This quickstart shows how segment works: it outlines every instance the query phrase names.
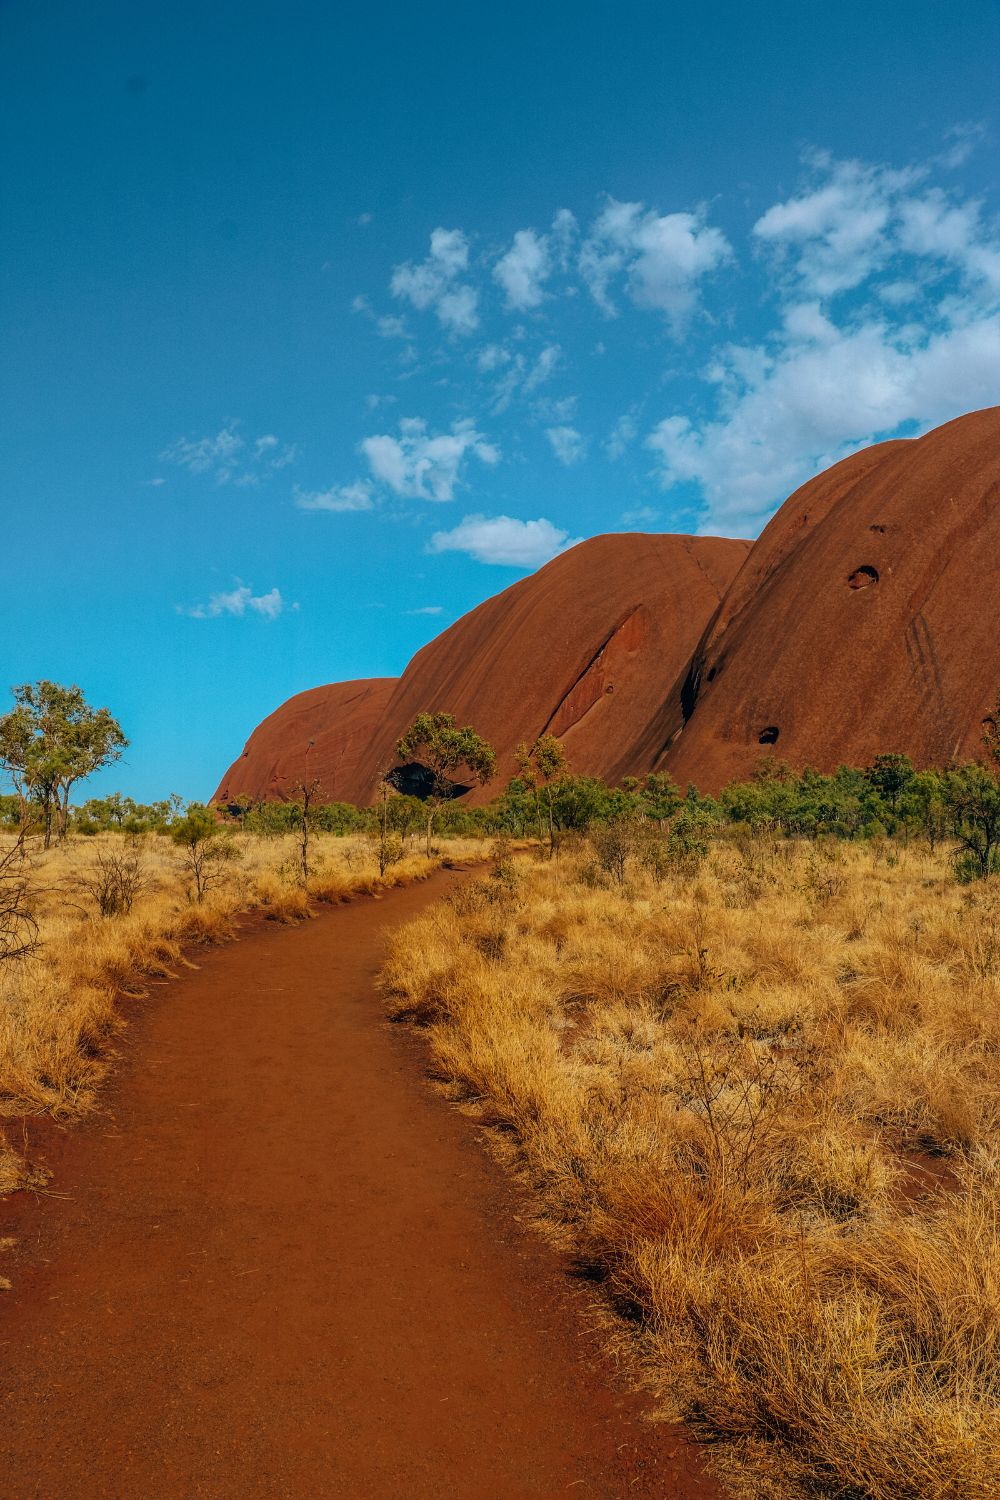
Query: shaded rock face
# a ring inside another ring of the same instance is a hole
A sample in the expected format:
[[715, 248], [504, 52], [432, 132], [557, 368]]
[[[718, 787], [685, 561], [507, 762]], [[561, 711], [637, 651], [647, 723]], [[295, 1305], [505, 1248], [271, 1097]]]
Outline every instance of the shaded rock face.
[[649, 768], [637, 761], [634, 746], [644, 735], [652, 708], [662, 702], [748, 553], [749, 542], [670, 535], [604, 535], [584, 542], [470, 612], [417, 653], [398, 682], [345, 795], [361, 805], [372, 799], [381, 772], [396, 765], [394, 747], [419, 711], [449, 712], [460, 725], [470, 724], [498, 750], [498, 777], [486, 788], [473, 788], [468, 802], [488, 802], [516, 772], [514, 749], [521, 740], [529, 744], [547, 730], [561, 737], [574, 771], [614, 779]]
[[244, 793], [255, 799], [288, 800], [296, 780], [320, 780], [322, 801], [348, 801], [346, 789], [353, 782], [358, 761], [396, 685], [397, 678], [381, 678], [330, 684], [292, 696], [254, 730], [241, 754], [222, 779], [213, 800], [223, 804]]
[[769, 754], [830, 773], [842, 762], [866, 766], [879, 752], [905, 751], [920, 767], [982, 754], [981, 734], [1000, 687], [1000, 618], [996, 588], [1000, 551], [1000, 407], [963, 416], [917, 440], [891, 441], [862, 451], [815, 478], [790, 497], [760, 536], [660, 711], [651, 715], [639, 758], [706, 792], [750, 775], [758, 756]]

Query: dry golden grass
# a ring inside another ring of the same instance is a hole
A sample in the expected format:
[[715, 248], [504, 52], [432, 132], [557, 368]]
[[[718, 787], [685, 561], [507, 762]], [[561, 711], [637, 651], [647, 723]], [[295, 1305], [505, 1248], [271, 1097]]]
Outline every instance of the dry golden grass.
[[[1000, 880], [963, 888], [950, 881], [946, 860], [914, 848], [888, 860], [861, 847], [719, 842], [698, 872], [619, 888], [593, 888], [591, 853], [582, 847], [555, 863], [523, 864], [514, 890], [481, 879], [392, 935], [382, 978], [390, 1013], [426, 1025], [436, 1065], [455, 1099], [483, 1115], [494, 1147], [535, 1190], [539, 1227], [600, 1272], [617, 1344], [644, 1370], [644, 1379], [715, 1443], [720, 1467], [738, 1494], [885, 1500], [986, 1500], [997, 1495], [1000, 1461]], [[929, 1190], [927, 1167], [941, 1173], [945, 1186]]]
[[[46, 853], [36, 848], [30, 855], [31, 906], [42, 940], [34, 957], [8, 964], [0, 976], [0, 1116], [42, 1112], [67, 1122], [93, 1108], [123, 1023], [117, 997], [142, 993], [147, 980], [172, 976], [186, 963], [185, 946], [233, 938], [232, 916], [257, 909], [266, 918], [289, 924], [309, 917], [311, 903], [345, 901], [424, 878], [445, 860], [480, 854], [478, 841], [449, 841], [431, 862], [421, 853], [410, 853], [380, 876], [369, 845], [361, 838], [318, 837], [313, 840], [308, 894], [299, 883], [299, 851], [294, 838], [236, 838], [241, 857], [225, 867], [225, 878], [200, 905], [190, 900], [191, 878], [174, 843], [164, 836], [146, 836], [139, 853], [144, 884], [128, 914], [103, 917], [86, 887], [101, 854], [120, 854], [129, 846], [120, 834], [72, 839]], [[30, 1167], [0, 1137], [0, 1193], [37, 1182]]]

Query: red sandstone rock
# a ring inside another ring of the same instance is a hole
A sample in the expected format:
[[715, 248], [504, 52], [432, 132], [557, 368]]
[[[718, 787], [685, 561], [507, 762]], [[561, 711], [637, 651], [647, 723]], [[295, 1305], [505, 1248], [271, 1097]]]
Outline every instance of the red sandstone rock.
[[419, 711], [452, 713], [459, 725], [471, 724], [499, 752], [497, 781], [470, 794], [473, 804], [490, 800], [515, 773], [514, 750], [519, 740], [530, 744], [547, 729], [561, 738], [575, 771], [614, 780], [649, 768], [634, 753], [654, 709], [662, 702], [748, 552], [749, 542], [661, 534], [604, 535], [585, 541], [471, 611], [416, 654], [398, 683], [344, 796], [362, 805], [372, 799], [381, 771], [396, 764], [395, 745]]
[[748, 777], [758, 757], [771, 752], [799, 770], [807, 764], [829, 773], [840, 763], [867, 765], [881, 752], [902, 751], [922, 767], [981, 754], [982, 725], [1000, 689], [1000, 621], [997, 604], [997, 572], [1000, 561], [1000, 407], [965, 415], [915, 440], [892, 441], [864, 450], [815, 478], [790, 497], [762, 533], [666, 702], [651, 718], [638, 758], [712, 793], [733, 777]]
[[320, 776], [330, 799], [368, 802], [383, 771], [395, 764], [394, 746], [418, 711], [447, 711], [495, 744], [499, 758], [497, 781], [468, 800], [488, 801], [514, 772], [513, 747], [548, 730], [561, 738], [575, 770], [617, 781], [655, 766], [713, 793], [732, 777], [747, 777], [762, 753], [832, 772], [840, 762], [865, 766], [881, 751], [903, 750], [921, 766], [979, 754], [983, 721], [994, 707], [1000, 678], [996, 575], [1000, 552], [1000, 407], [964, 416], [916, 440], [893, 441], [865, 449], [808, 482], [783, 505], [756, 543], [663, 535], [609, 535], [587, 541], [468, 613], [416, 655], [401, 679], [330, 685], [294, 697], [260, 726], [216, 794], [278, 797], [302, 773]]
[[245, 793], [256, 799], [285, 800], [294, 781], [320, 779], [322, 801], [348, 800], [344, 789], [354, 776], [357, 762], [396, 685], [397, 679], [382, 678], [331, 684], [301, 692], [285, 702], [253, 731], [242, 753], [223, 778], [212, 800], [222, 803]]

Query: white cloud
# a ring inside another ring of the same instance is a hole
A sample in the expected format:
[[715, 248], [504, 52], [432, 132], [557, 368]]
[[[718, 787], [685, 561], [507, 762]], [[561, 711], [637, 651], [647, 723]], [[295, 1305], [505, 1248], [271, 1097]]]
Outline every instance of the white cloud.
[[573, 417], [579, 398], [574, 395], [557, 400], [542, 397], [533, 404], [533, 411], [536, 417], [554, 425], [567, 424]]
[[[905, 424], [918, 433], [994, 401], [1000, 384], [1000, 246], [983, 227], [977, 202], [956, 200], [925, 184], [924, 169], [901, 172], [814, 156], [809, 190], [769, 209], [754, 226], [755, 238], [770, 251], [781, 305], [781, 325], [756, 347], [729, 345], [718, 351], [702, 377], [718, 390], [716, 418], [694, 423], [681, 413], [663, 418], [645, 441], [659, 459], [658, 475], [664, 488], [687, 481], [698, 486], [709, 508], [703, 528], [752, 534], [773, 507], [816, 472]], [[857, 288], [845, 311], [833, 313], [833, 302]]]
[[232, 591], [212, 594], [207, 604], [195, 606], [185, 609], [178, 607], [179, 611], [193, 618], [216, 618], [225, 614], [242, 617], [248, 609], [268, 619], [274, 619], [287, 609], [299, 610], [298, 604], [287, 606], [276, 586], [262, 596], [253, 596], [251, 588], [237, 581], [237, 587]]
[[548, 380], [557, 368], [562, 355], [562, 351], [559, 343], [544, 347], [524, 383], [525, 391], [532, 391], [539, 385]]
[[386, 316], [378, 319], [376, 325], [379, 336], [386, 338], [410, 338], [409, 332], [406, 326], [405, 316], [398, 317], [392, 316]]
[[199, 439], [181, 438], [158, 455], [161, 462], [173, 462], [195, 474], [214, 471], [218, 485], [233, 482], [238, 486], [257, 485], [272, 472], [294, 462], [297, 455], [296, 445], [285, 445], [279, 454], [279, 440], [271, 433], [258, 438], [248, 451], [245, 439], [237, 432], [238, 422], [232, 422], [213, 438], [206, 437]]
[[610, 461], [615, 461], [624, 454], [627, 448], [635, 439], [637, 435], [637, 426], [631, 414], [624, 414], [619, 419], [606, 442], [602, 445]]
[[540, 306], [546, 297], [542, 284], [549, 279], [555, 267], [567, 268], [569, 249], [577, 232], [576, 220], [569, 210], [563, 209], [556, 214], [550, 235], [540, 235], [532, 228], [515, 232], [512, 247], [494, 264], [493, 279], [505, 290], [507, 311], [524, 311]]
[[237, 423], [232, 423], [214, 438], [191, 439], [181, 438], [159, 454], [160, 461], [176, 463], [194, 473], [205, 472], [217, 466], [220, 471], [230, 471], [244, 446], [244, 439], [235, 431]]
[[957, 168], [966, 160], [980, 140], [985, 136], [985, 127], [982, 122], [968, 121], [950, 127], [945, 133], [945, 140], [953, 139], [955, 143], [944, 155], [943, 164], [952, 169]]
[[568, 534], [544, 518], [526, 522], [504, 516], [488, 518], [481, 514], [465, 516], [460, 525], [449, 531], [434, 534], [428, 548], [434, 552], [461, 551], [484, 563], [534, 569], [578, 543], [583, 538], [568, 539]]
[[543, 283], [551, 276], [552, 264], [546, 235], [538, 236], [532, 228], [515, 232], [513, 246], [496, 264], [493, 271], [494, 280], [505, 290], [507, 310], [526, 310], [539, 306], [544, 299]]
[[461, 230], [446, 230], [440, 227], [431, 234], [431, 254], [417, 267], [411, 262], [395, 267], [390, 287], [393, 296], [409, 299], [418, 310], [434, 309], [443, 326], [457, 333], [471, 333], [478, 325], [477, 303], [479, 295], [474, 288], [457, 280], [468, 267], [468, 240]]
[[334, 512], [354, 512], [374, 509], [371, 484], [357, 480], [353, 485], [334, 487], [325, 492], [302, 492], [297, 485], [294, 490], [296, 507], [307, 510], [322, 510]]
[[510, 362], [511, 356], [509, 352], [500, 345], [494, 343], [486, 346], [480, 350], [477, 356], [477, 364], [480, 372], [487, 373], [492, 371], [499, 366]]
[[647, 506], [643, 506], [634, 510], [624, 512], [621, 518], [624, 523], [631, 525], [641, 522], [652, 522], [659, 518], [661, 511]]
[[545, 433], [558, 460], [568, 467], [579, 461], [584, 456], [587, 440], [580, 433], [570, 426], [556, 426], [545, 429]]
[[660, 216], [654, 211], [645, 211], [642, 203], [620, 203], [610, 198], [581, 248], [578, 263], [581, 274], [598, 306], [609, 316], [617, 316], [617, 310], [609, 295], [609, 283], [623, 273], [627, 274], [627, 292], [636, 306], [664, 311], [672, 325], [679, 330], [697, 305], [699, 280], [730, 260], [732, 251], [722, 231], [706, 225], [701, 214], [685, 212]]
[[406, 615], [439, 615], [442, 611], [444, 606], [429, 606], [406, 611]]
[[899, 171], [854, 161], [834, 161], [822, 153], [809, 158], [813, 181], [802, 194], [772, 206], [755, 224], [752, 232], [761, 246], [772, 254], [789, 287], [797, 287], [797, 296], [830, 299], [897, 265], [902, 256], [925, 258], [924, 283], [934, 282], [948, 266], [958, 270], [966, 286], [994, 295], [1000, 292], [1000, 254], [981, 224], [979, 201], [969, 199], [959, 202], [938, 187], [920, 187], [929, 169], [921, 167]]
[[[561, 345], [553, 344], [544, 347], [529, 370], [525, 355], [519, 353], [514, 356], [494, 345], [481, 352], [479, 361], [481, 369], [492, 369], [504, 364], [508, 366], [500, 379], [495, 383], [491, 413], [499, 415], [508, 409], [515, 393], [520, 386], [524, 393], [529, 393], [548, 380], [557, 369], [562, 358]], [[488, 362], [484, 365], [483, 356], [488, 355]]]
[[502, 377], [494, 386], [494, 398], [490, 413], [496, 415], [501, 414], [508, 409], [515, 392], [524, 379], [526, 363], [523, 355], [519, 353], [513, 359]]
[[476, 430], [471, 419], [453, 423], [450, 434], [433, 437], [427, 436], [426, 423], [420, 419], [411, 418], [400, 421], [400, 438], [385, 434], [378, 434], [364, 440], [360, 446], [367, 457], [374, 479], [385, 483], [399, 495], [438, 501], [450, 501], [469, 452], [491, 467], [499, 462], [501, 452]]
[[934, 335], [912, 345], [881, 322], [872, 322], [819, 341], [791, 337], [777, 353], [730, 348], [715, 374], [726, 391], [724, 418], [694, 427], [684, 415], [661, 420], [646, 442], [660, 456], [662, 487], [686, 480], [698, 482], [708, 502], [712, 527], [747, 529], [814, 473], [910, 420], [923, 430], [993, 401], [1000, 381], [1000, 321], [994, 316]]
[[141, 482], [144, 486], [157, 487], [166, 483], [165, 479], [162, 475], [146, 481]]
[[550, 244], [553, 254], [557, 257], [562, 271], [568, 269], [571, 248], [579, 233], [577, 222], [571, 211], [567, 209], [560, 209], [555, 216], [550, 233]]
[[[251, 609], [269, 619], [276, 618], [286, 607], [278, 589], [274, 587], [269, 593], [258, 597], [252, 597], [248, 600]], [[293, 610], [298, 605], [292, 605]]]

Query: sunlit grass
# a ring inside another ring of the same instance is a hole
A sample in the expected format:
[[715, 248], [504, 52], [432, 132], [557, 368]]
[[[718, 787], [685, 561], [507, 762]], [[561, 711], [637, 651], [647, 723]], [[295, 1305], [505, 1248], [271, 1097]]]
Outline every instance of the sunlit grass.
[[514, 890], [484, 878], [392, 935], [382, 980], [390, 1013], [426, 1026], [435, 1065], [455, 1100], [485, 1116], [494, 1147], [534, 1190], [539, 1226], [601, 1274], [615, 1338], [651, 1386], [718, 1444], [719, 1464], [741, 1494], [980, 1500], [995, 1496], [1000, 1464], [1000, 879], [957, 887], [945, 859], [919, 847], [885, 853], [862, 845], [812, 846], [780, 840], [716, 844], [703, 865], [655, 884], [633, 865], [625, 888], [594, 886], [592, 854], [583, 844], [553, 863], [524, 863]]

